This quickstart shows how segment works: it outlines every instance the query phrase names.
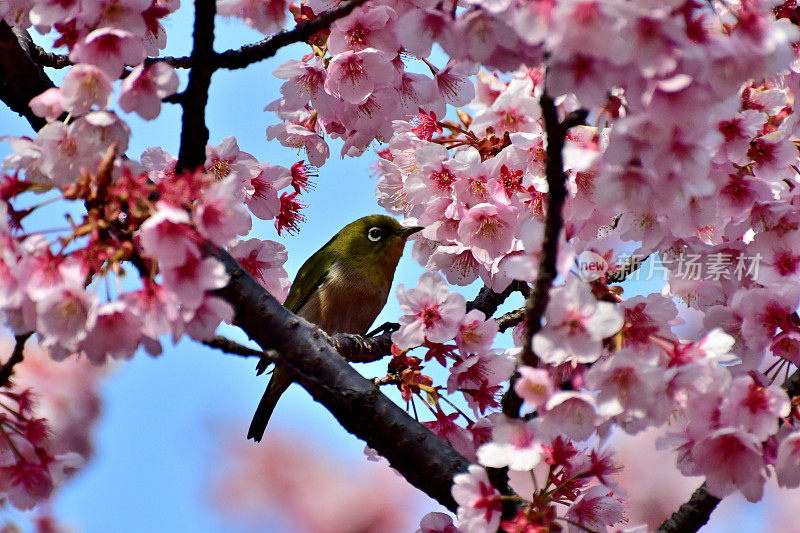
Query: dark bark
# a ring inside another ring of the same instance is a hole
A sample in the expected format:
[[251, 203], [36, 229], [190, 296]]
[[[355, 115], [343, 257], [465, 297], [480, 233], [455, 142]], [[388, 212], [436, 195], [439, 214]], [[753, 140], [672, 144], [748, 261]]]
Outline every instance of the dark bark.
[[224, 251], [215, 250], [215, 254], [224, 264], [231, 277], [228, 285], [216, 292], [236, 309], [234, 324], [240, 327], [264, 350], [274, 350], [280, 353], [281, 363], [294, 374], [294, 379], [309, 392], [314, 399], [325, 406], [346, 430], [363, 440], [380, 454], [413, 485], [452, 510], [457, 508], [450, 492], [454, 476], [467, 470], [469, 462], [448, 444], [415, 420], [382, 393], [374, 384], [355, 371], [337, 351], [329, 336], [305, 320], [291, 313], [265, 290]]
[[31, 99], [48, 89], [54, 87], [53, 83], [38, 64], [34, 62], [32, 54], [35, 46], [26, 31], [12, 28], [5, 22], [0, 19], [0, 99], [6, 103], [10, 109], [26, 119], [35, 131], [39, 131], [46, 123], [45, 119], [39, 117], [32, 112], [29, 105]]

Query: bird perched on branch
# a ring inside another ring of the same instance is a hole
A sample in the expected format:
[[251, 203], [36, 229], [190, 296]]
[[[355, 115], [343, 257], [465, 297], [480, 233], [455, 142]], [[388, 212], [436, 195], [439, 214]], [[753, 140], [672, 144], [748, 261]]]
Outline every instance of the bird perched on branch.
[[[286, 308], [320, 327], [328, 334], [345, 333], [364, 334], [387, 302], [395, 270], [408, 238], [423, 227], [404, 227], [395, 219], [382, 215], [371, 215], [357, 220], [347, 225], [301, 266], [284, 304]], [[248, 438], [260, 441], [279, 398], [292, 382], [291, 373], [278, 362], [249, 428]]]

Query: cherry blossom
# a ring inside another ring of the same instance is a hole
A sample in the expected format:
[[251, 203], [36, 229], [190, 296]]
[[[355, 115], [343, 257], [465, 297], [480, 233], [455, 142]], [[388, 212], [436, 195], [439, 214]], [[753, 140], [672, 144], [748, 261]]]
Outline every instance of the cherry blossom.
[[457, 526], [459, 530], [469, 533], [495, 532], [500, 524], [501, 506], [500, 494], [490, 483], [485, 470], [481, 467], [476, 465], [470, 465], [468, 473], [455, 475], [452, 491], [453, 497], [459, 505], [457, 516]]
[[424, 273], [415, 289], [408, 289], [402, 284], [398, 285], [397, 293], [401, 309], [406, 314], [399, 319], [402, 328], [391, 336], [393, 341], [404, 350], [420, 345], [426, 340], [433, 342], [444, 342], [454, 338], [459, 331], [459, 323], [465, 315], [465, 298], [459, 294], [449, 292], [445, 281], [438, 273]]
[[156, 118], [160, 112], [162, 99], [175, 93], [179, 84], [177, 75], [172, 67], [162, 62], [156, 62], [146, 68], [142, 65], [137, 66], [129, 76], [123, 81], [119, 97], [120, 108], [129, 113], [134, 111], [146, 120], [151, 120]]
[[589, 291], [588, 286], [572, 277], [564, 287], [555, 289], [551, 293], [550, 303], [545, 313], [545, 325], [541, 332], [535, 335], [533, 341], [533, 350], [546, 362], [559, 363], [571, 360], [584, 363], [595, 361], [600, 355], [602, 348], [601, 341], [619, 331], [623, 324], [622, 312], [610, 303], [597, 301]]
[[138, 65], [145, 58], [145, 50], [140, 40], [133, 34], [126, 30], [111, 28], [100, 28], [91, 32], [77, 43], [69, 56], [74, 62], [93, 64], [103, 71], [110, 80], [115, 80], [121, 76], [125, 65]]
[[507, 467], [511, 469], [520, 471], [531, 470], [542, 460], [544, 454], [541, 443], [537, 440], [534, 427], [531, 423], [511, 421], [496, 424], [492, 431], [492, 441], [481, 446], [477, 452], [478, 459], [481, 464], [488, 467], [498, 468]]

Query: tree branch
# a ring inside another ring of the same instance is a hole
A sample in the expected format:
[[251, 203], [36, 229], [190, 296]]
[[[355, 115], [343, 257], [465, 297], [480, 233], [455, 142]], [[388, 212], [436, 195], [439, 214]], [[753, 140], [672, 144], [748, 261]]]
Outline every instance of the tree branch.
[[375, 449], [412, 484], [451, 510], [457, 507], [450, 492], [454, 475], [466, 471], [470, 462], [459, 454], [446, 442], [416, 421], [379, 391], [376, 386], [353, 369], [336, 351], [327, 334], [285, 308], [253, 279], [231, 256], [222, 250], [214, 249], [213, 254], [223, 262], [230, 276], [228, 286], [215, 292], [230, 303], [237, 312], [233, 323], [240, 327], [265, 350], [273, 349], [280, 353], [281, 363], [294, 374], [294, 379], [331, 412], [343, 427]]
[[496, 319], [500, 333], [517, 325], [525, 319], [525, 308], [521, 308], [509, 312], [502, 315]]
[[29, 105], [31, 99], [48, 89], [54, 87], [53, 83], [38, 64], [33, 59], [35, 46], [27, 31], [12, 28], [5, 22], [0, 19], [0, 98], [8, 105], [10, 109], [26, 119], [36, 132], [46, 124], [46, 120], [34, 114]]
[[502, 293], [497, 293], [487, 286], [481, 288], [478, 295], [471, 301], [466, 304], [467, 313], [471, 310], [476, 309], [484, 313], [487, 319], [493, 316], [499, 307], [513, 292], [518, 291], [527, 297], [530, 290], [528, 284], [522, 281], [514, 280]]
[[24, 347], [28, 339], [31, 337], [32, 333], [29, 333], [21, 335], [15, 335], [15, 345], [11, 355], [8, 360], [0, 368], [0, 387], [5, 387], [8, 383], [11, 375], [16, 364], [22, 362], [23, 358]]
[[181, 103], [183, 110], [179, 154], [175, 172], [197, 169], [205, 162], [205, 149], [210, 135], [205, 120], [205, 110], [207, 103], [210, 83], [214, 68], [210, 63], [215, 54], [213, 49], [214, 33], [214, 19], [216, 12], [216, 0], [195, 0], [195, 15], [191, 61], [188, 85], [182, 95]]
[[349, 0], [335, 8], [321, 13], [315, 18], [298, 24], [294, 29], [287, 31], [282, 31], [253, 44], [246, 45], [236, 50], [230, 50], [216, 55], [216, 68], [235, 69], [243, 68], [255, 63], [273, 56], [281, 48], [294, 43], [307, 41], [314, 34], [329, 27], [335, 21], [348, 15], [357, 7], [366, 2], [366, 0]]
[[[562, 152], [568, 127], [581, 123], [586, 117], [586, 110], [579, 110], [569, 115], [563, 123], [559, 123], [557, 109], [554, 101], [545, 90], [540, 98], [544, 126], [547, 142], [545, 169], [549, 189], [547, 195], [547, 208], [539, 269], [533, 288], [526, 299], [524, 315], [526, 327], [521, 363], [530, 366], [539, 366], [539, 360], [532, 349], [532, 337], [540, 331], [542, 317], [549, 301], [549, 291], [557, 274], [558, 241], [563, 224], [562, 210], [567, 194]], [[514, 386], [520, 375], [516, 371], [510, 379], [509, 387], [502, 399], [502, 407], [505, 415], [514, 418], [518, 417], [523, 402], [514, 390]]]
[[540, 99], [547, 144], [545, 169], [548, 186], [547, 201], [547, 209], [539, 270], [533, 289], [526, 300], [525, 313], [526, 330], [523, 348], [522, 359], [523, 365], [538, 366], [538, 357], [533, 353], [531, 344], [533, 336], [541, 329], [541, 320], [549, 301], [549, 291], [557, 274], [556, 266], [558, 249], [558, 241], [563, 224], [562, 208], [567, 195], [566, 182], [566, 175], [563, 169], [563, 160], [562, 151], [567, 130], [559, 123], [555, 101], [544, 91]]
[[688, 533], [697, 531], [708, 522], [711, 514], [721, 500], [712, 495], [707, 490], [705, 482], [695, 491], [687, 502], [681, 505], [677, 511], [658, 528], [657, 533]]

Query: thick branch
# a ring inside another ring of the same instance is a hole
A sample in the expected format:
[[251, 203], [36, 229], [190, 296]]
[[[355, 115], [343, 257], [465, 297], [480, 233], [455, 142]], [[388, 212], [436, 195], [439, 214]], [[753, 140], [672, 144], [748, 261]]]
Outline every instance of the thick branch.
[[15, 337], [15, 345], [11, 355], [7, 361], [0, 368], [0, 387], [4, 387], [7, 385], [14, 368], [17, 364], [22, 362], [23, 358], [24, 347], [27, 341], [33, 333], [27, 333], [29, 334], [17, 335]]
[[0, 19], [0, 97], [12, 110], [25, 118], [37, 132], [47, 123], [44, 119], [34, 114], [29, 106], [30, 99], [55, 86], [37, 63], [32, 59], [35, 45], [26, 31], [13, 28]]
[[192, 66], [187, 87], [182, 96], [181, 103], [183, 109], [179, 155], [175, 171], [193, 170], [201, 166], [205, 160], [205, 147], [208, 141], [209, 133], [205, 119], [205, 110], [208, 99], [209, 86], [214, 69], [210, 63], [216, 54], [213, 49], [214, 33], [214, 19], [216, 12], [216, 0], [195, 0], [195, 16], [191, 62]]
[[331, 412], [345, 429], [363, 440], [383, 456], [412, 484], [450, 509], [455, 511], [456, 505], [450, 493], [453, 476], [466, 470], [470, 462], [459, 454], [446, 442], [416, 421], [379, 391], [377, 387], [354, 370], [337, 352], [325, 333], [287, 310], [265, 290], [224, 251], [215, 250], [215, 254], [225, 265], [230, 277], [229, 285], [216, 292], [231, 304], [236, 311], [234, 322], [265, 350], [273, 349], [280, 353], [281, 363], [294, 374], [294, 379]]

